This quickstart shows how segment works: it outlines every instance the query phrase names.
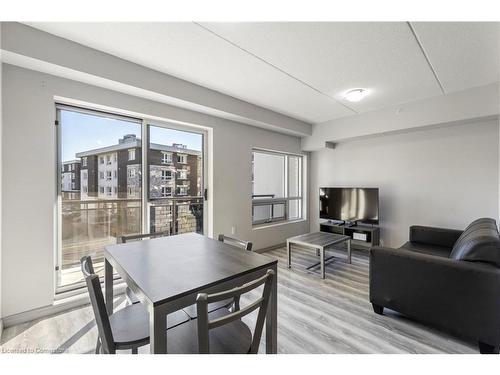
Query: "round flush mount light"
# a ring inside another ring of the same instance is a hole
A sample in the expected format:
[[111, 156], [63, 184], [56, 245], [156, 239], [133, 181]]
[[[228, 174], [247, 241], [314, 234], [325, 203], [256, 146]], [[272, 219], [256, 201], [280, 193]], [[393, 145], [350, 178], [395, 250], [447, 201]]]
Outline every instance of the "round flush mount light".
[[347, 91], [344, 95], [344, 99], [345, 99], [351, 102], [358, 102], [368, 95], [368, 90], [360, 88], [356, 88], [358, 89], [352, 89]]

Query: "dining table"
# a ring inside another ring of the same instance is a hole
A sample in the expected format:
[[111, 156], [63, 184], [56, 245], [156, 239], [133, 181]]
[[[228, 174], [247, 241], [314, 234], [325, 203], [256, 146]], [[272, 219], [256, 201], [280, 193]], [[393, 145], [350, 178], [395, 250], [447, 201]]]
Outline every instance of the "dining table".
[[[237, 287], [266, 274], [267, 270], [271, 269], [277, 274], [277, 260], [255, 252], [242, 250], [229, 244], [195, 233], [187, 233], [170, 236], [105, 246], [105, 300], [108, 314], [113, 314], [113, 288], [115, 271], [144, 305], [148, 310], [150, 318], [150, 353], [167, 353], [167, 320], [169, 314], [194, 304], [199, 293], [216, 293]], [[265, 343], [266, 353], [277, 353], [277, 277], [274, 276], [270, 301], [266, 312]]]

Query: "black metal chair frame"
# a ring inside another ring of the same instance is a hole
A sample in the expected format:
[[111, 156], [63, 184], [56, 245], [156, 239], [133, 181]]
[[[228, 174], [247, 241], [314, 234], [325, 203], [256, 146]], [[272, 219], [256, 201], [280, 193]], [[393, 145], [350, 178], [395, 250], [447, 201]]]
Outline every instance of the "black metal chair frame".
[[[210, 354], [209, 332], [210, 330], [241, 319], [244, 316], [258, 309], [259, 310], [251, 345], [248, 351], [249, 354], [257, 354], [264, 324], [266, 317], [267, 308], [269, 303], [273, 279], [276, 273], [272, 270], [268, 270], [265, 275], [240, 287], [234, 288], [230, 290], [213, 294], [200, 293], [197, 298], [198, 332], [198, 336], [199, 354]], [[208, 304], [211, 303], [224, 300], [232, 297], [235, 301], [235, 311], [224, 316], [213, 320], [209, 320]], [[244, 308], [240, 309], [239, 302], [241, 295], [251, 291], [262, 285], [264, 284], [263, 292], [261, 297]]]
[[96, 347], [96, 354], [102, 353], [109, 354], [115, 354], [117, 349], [124, 350], [131, 349], [133, 354], [137, 354], [138, 347], [149, 344], [149, 336], [137, 341], [132, 344], [118, 347], [117, 346], [113, 338], [113, 334], [104, 298], [101, 287], [99, 276], [95, 274], [93, 264], [90, 256], [85, 256], [81, 258], [81, 267], [88, 289], [92, 307], [94, 311], [95, 318], [98, 331], [98, 337]]

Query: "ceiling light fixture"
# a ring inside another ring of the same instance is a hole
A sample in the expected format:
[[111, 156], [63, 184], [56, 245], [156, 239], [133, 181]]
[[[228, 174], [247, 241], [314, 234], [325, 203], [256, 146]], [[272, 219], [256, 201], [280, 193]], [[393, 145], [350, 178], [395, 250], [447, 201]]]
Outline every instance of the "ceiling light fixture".
[[352, 89], [347, 91], [344, 95], [344, 99], [345, 99], [351, 102], [358, 102], [360, 101], [368, 95], [368, 90], [360, 88], [356, 88], [358, 89]]

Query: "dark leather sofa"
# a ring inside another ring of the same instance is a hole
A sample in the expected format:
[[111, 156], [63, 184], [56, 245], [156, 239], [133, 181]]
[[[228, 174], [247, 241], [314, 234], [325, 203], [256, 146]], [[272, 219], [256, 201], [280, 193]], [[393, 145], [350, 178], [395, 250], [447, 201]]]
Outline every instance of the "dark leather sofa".
[[409, 241], [398, 249], [379, 247], [373, 247], [370, 251], [370, 300], [376, 313], [383, 314], [384, 307], [394, 310], [414, 319], [437, 327], [456, 335], [478, 341], [480, 353], [499, 353], [500, 343], [500, 241], [498, 229], [494, 219], [482, 218], [473, 222], [463, 231], [420, 226], [410, 226]]

